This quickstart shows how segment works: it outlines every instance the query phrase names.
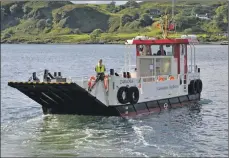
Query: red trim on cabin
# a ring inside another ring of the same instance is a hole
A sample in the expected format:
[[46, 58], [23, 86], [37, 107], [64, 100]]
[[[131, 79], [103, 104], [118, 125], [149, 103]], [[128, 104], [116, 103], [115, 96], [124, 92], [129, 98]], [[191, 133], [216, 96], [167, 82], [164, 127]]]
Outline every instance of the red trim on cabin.
[[189, 44], [189, 43], [188, 39], [159, 39], [157, 40], [133, 40], [133, 44], [140, 45], [151, 45], [166, 44]]
[[136, 45], [136, 56], [140, 56], [140, 54], [138, 50], [138, 45]]

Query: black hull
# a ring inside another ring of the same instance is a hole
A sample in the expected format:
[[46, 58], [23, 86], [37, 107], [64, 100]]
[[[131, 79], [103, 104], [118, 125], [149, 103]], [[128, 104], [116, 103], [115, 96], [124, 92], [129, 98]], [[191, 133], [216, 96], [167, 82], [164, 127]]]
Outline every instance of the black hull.
[[138, 103], [134, 105], [108, 106], [110, 107], [106, 106], [101, 102], [93, 96], [86, 91], [86, 90], [74, 83], [38, 83], [30, 82], [32, 83], [26, 82], [9, 82], [8, 85], [19, 90], [21, 92], [41, 105], [43, 110], [43, 114], [72, 114], [83, 115], [106, 116], [121, 116], [123, 117], [128, 116], [132, 116], [142, 114], [147, 114], [157, 112], [159, 112], [164, 109], [169, 109], [183, 106], [191, 102], [196, 102], [200, 100], [200, 94], [181, 96], [173, 98], [169, 98], [161, 100], [156, 100], [142, 103]]

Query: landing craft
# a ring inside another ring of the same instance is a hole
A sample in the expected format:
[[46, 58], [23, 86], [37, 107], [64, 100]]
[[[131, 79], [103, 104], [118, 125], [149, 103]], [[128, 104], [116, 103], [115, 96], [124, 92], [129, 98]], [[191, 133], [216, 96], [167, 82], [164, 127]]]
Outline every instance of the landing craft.
[[[54, 72], [54, 76], [47, 70], [44, 71], [43, 80], [37, 77], [35, 71], [28, 82], [8, 82], [8, 85], [19, 90], [42, 106], [43, 114], [74, 114], [83, 115], [106, 116], [120, 116], [124, 117], [142, 114], [148, 114], [161, 111], [161, 110], [179, 107], [192, 103], [197, 103], [200, 99], [203, 84], [200, 78], [200, 68], [196, 65], [195, 46], [198, 42], [196, 35], [184, 35], [180, 38], [171, 39], [167, 37], [166, 31], [163, 39], [150, 38], [146, 36], [138, 36], [133, 39], [126, 41], [126, 45], [136, 45], [136, 61], [135, 65], [130, 65], [130, 53], [126, 53], [125, 65], [122, 71], [118, 73], [114, 69], [110, 69], [110, 73], [106, 75], [103, 81], [95, 82], [95, 76], [83, 77], [79, 79], [69, 78], [62, 77], [61, 72]], [[188, 49], [190, 49], [190, 59], [188, 59]]]

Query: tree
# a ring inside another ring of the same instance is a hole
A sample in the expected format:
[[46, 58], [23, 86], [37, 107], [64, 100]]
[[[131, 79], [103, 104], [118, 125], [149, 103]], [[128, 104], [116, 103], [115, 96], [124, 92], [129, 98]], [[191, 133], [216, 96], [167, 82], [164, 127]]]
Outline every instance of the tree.
[[119, 8], [119, 11], [125, 9], [126, 8], [125, 5], [121, 5], [117, 8]]
[[182, 31], [182, 33], [185, 29], [192, 28], [194, 26], [196, 26], [200, 27], [200, 24], [201, 20], [196, 17], [190, 16], [184, 16], [183, 13], [179, 13], [181, 14], [177, 14], [174, 18], [176, 22], [176, 30], [178, 31]]
[[221, 32], [221, 30], [218, 26], [216, 21], [214, 20], [213, 20], [209, 23], [206, 22], [202, 25], [202, 29], [206, 32], [210, 34], [210, 36], [215, 33], [217, 33]]
[[228, 26], [228, 9], [227, 5], [224, 5], [219, 7], [215, 10], [216, 16], [214, 18], [215, 22], [218, 27], [219, 28], [223, 31], [226, 31]]
[[186, 29], [185, 28], [184, 33], [187, 34], [192, 33], [194, 31], [190, 28]]
[[113, 0], [111, 3], [107, 5], [107, 10], [110, 12], [114, 13], [116, 11], [116, 7], [115, 4], [116, 4]]
[[133, 0], [129, 0], [124, 6], [127, 8], [139, 8], [140, 6], [137, 2]]
[[140, 15], [139, 17], [139, 13], [137, 13], [133, 16], [133, 20], [135, 20], [139, 19]]
[[224, 23], [228, 23], [228, 6], [226, 5], [224, 5], [219, 7], [215, 10], [216, 16], [216, 20], [220, 21], [221, 20], [222, 22], [222, 19]]
[[124, 14], [121, 18], [121, 26], [123, 26], [127, 23], [130, 22], [134, 21], [133, 20], [132, 16], [128, 15], [129, 14]]
[[151, 19], [149, 15], [145, 13], [145, 14], [142, 15], [140, 19], [141, 25], [141, 26], [145, 27], [146, 26], [152, 25], [153, 20]]

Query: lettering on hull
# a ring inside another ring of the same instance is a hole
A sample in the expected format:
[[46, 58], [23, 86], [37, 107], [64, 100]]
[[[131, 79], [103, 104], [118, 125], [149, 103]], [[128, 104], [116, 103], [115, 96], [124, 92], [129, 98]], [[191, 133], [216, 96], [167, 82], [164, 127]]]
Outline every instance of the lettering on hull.
[[135, 82], [132, 80], [134, 79], [128, 79], [130, 80], [120, 80], [120, 84], [127, 84]]
[[172, 85], [170, 86], [158, 87], [155, 89], [160, 90], [174, 89], [179, 88], [179, 86], [177, 85]]

